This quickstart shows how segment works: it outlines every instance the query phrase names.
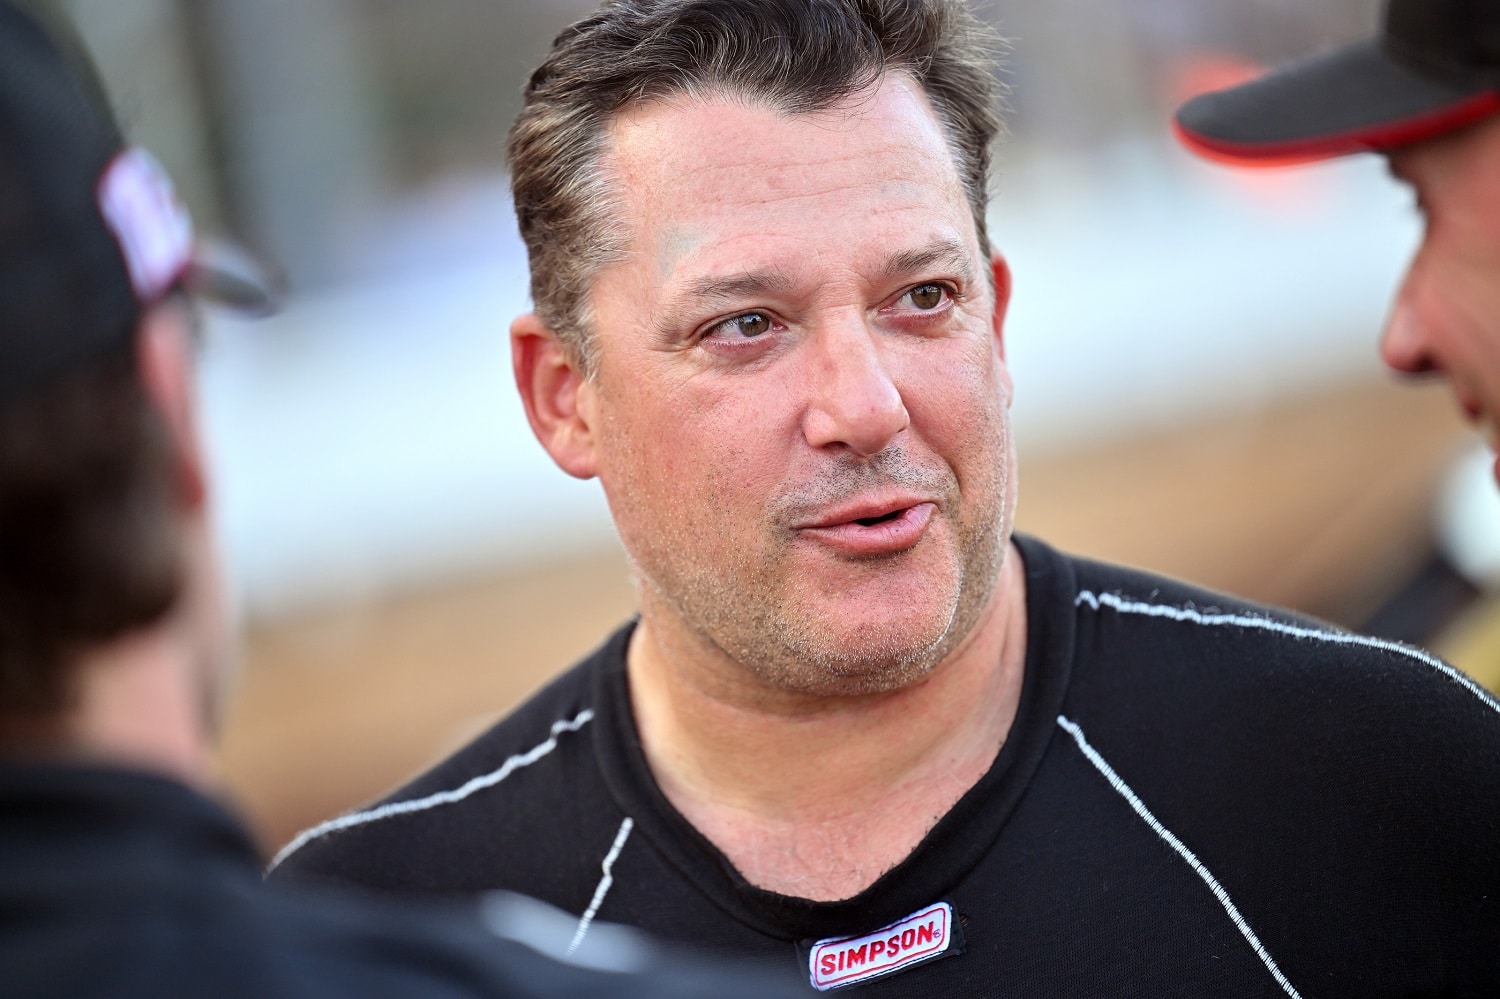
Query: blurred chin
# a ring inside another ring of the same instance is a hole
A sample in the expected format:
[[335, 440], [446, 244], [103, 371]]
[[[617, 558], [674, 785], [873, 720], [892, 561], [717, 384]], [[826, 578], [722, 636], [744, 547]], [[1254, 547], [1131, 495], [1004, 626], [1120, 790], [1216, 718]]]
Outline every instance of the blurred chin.
[[1494, 460], [1492, 471], [1496, 486], [1500, 486], [1500, 424], [1494, 417], [1487, 417], [1481, 422], [1480, 430], [1486, 446], [1490, 451]]
[[230, 699], [239, 679], [240, 654], [238, 606], [231, 598], [219, 550], [212, 535], [205, 530], [191, 534], [188, 549], [188, 590], [184, 598], [185, 625], [191, 645], [200, 715], [204, 732], [210, 741], [217, 742]]

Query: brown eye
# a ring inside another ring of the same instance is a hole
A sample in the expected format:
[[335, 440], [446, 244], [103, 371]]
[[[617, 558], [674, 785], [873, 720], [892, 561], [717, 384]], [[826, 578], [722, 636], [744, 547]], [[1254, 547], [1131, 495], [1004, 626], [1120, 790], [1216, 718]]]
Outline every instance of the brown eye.
[[772, 323], [768, 315], [761, 313], [749, 313], [724, 321], [719, 328], [726, 337], [747, 339], [758, 337], [770, 331]]
[[945, 291], [941, 285], [933, 284], [918, 286], [909, 293], [912, 303], [917, 309], [925, 311], [935, 309], [943, 303]]

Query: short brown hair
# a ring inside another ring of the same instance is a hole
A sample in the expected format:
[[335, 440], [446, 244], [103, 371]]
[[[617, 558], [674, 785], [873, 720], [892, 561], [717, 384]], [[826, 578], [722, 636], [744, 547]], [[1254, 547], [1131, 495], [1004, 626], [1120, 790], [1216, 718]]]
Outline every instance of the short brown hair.
[[532, 294], [537, 314], [589, 374], [595, 365], [586, 298], [594, 272], [622, 252], [617, 229], [609, 217], [608, 190], [600, 168], [605, 134], [612, 117], [629, 103], [700, 91], [722, 90], [763, 100], [791, 114], [826, 109], [893, 71], [907, 71], [920, 83], [948, 134], [985, 254], [989, 252], [985, 220], [991, 143], [1000, 130], [1000, 86], [994, 76], [999, 38], [959, 0], [608, 0], [595, 14], [566, 28], [525, 88], [525, 106], [509, 134], [508, 153], [518, 223], [529, 254]]
[[149, 400], [138, 375], [133, 344], [128, 341], [99, 360], [10, 401], [0, 408], [0, 717], [44, 716], [67, 708], [72, 695], [72, 665], [78, 651], [162, 618], [174, 604], [183, 585], [182, 538], [176, 517], [176, 462], [167, 429]]

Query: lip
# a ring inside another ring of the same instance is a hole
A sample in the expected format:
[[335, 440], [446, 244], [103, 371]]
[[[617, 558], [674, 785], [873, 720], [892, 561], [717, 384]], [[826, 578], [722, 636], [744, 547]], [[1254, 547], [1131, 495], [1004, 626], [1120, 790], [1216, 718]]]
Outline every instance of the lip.
[[1500, 452], [1500, 421], [1483, 416], [1478, 422], [1479, 431], [1486, 444], [1493, 450]]
[[[813, 521], [797, 528], [801, 535], [851, 555], [875, 556], [898, 553], [917, 545], [929, 526], [937, 508], [935, 502], [913, 498], [893, 499], [852, 503], [820, 515]], [[876, 523], [860, 523], [871, 520]]]
[[1460, 409], [1468, 421], [1491, 448], [1500, 448], [1500, 418], [1494, 417], [1479, 399], [1465, 391], [1455, 389], [1455, 396]]

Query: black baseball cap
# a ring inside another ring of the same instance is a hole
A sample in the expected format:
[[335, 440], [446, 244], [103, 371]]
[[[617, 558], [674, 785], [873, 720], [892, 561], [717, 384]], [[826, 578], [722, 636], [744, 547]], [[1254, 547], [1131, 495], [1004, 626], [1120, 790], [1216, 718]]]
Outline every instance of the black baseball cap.
[[1381, 32], [1377, 36], [1297, 61], [1242, 85], [1196, 97], [1177, 111], [1176, 131], [1187, 147], [1206, 157], [1248, 164], [1311, 161], [1365, 151], [1387, 150], [1420, 142], [1469, 125], [1500, 111], [1500, 0], [1388, 0]]
[[52, 32], [8, 0], [0, 0], [0, 404], [131, 339], [144, 312], [177, 288], [247, 311], [271, 311], [277, 296], [254, 266], [210, 264], [194, 237], [192, 223], [164, 171], [148, 153], [126, 143], [94, 72], [71, 35]]

